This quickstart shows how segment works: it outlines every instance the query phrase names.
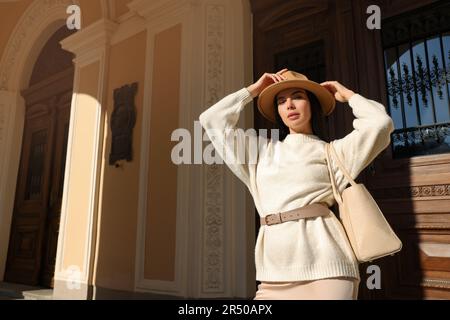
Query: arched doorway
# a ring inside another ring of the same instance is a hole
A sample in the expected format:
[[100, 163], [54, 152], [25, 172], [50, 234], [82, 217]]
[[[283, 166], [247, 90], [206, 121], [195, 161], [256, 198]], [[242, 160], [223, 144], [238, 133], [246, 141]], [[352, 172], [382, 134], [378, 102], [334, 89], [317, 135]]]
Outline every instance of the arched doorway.
[[34, 66], [28, 88], [21, 92], [25, 102], [25, 123], [19, 171], [18, 175], [5, 276], [5, 281], [10, 282], [53, 287], [53, 281], [63, 187], [71, 102], [73, 87], [74, 69], [71, 54], [61, 49], [59, 42], [73, 32], [62, 26], [52, 35], [43, 48]]

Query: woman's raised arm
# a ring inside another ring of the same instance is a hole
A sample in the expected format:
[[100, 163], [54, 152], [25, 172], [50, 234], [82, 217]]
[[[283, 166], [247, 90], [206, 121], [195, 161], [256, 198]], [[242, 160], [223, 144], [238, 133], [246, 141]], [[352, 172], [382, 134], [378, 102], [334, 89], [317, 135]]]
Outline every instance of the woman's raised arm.
[[[356, 119], [353, 120], [353, 126], [354, 130], [341, 139], [337, 139], [330, 142], [352, 178], [356, 179], [360, 172], [370, 164], [382, 151], [388, 147], [391, 141], [390, 135], [395, 129], [393, 121], [386, 111], [385, 107], [381, 104], [373, 100], [368, 99], [346, 88], [337, 82], [334, 81], [322, 83], [335, 97], [338, 101], [347, 102], [351, 108]], [[342, 192], [348, 183], [342, 173], [336, 169], [336, 178], [339, 190]], [[337, 168], [337, 165], [332, 166]]]

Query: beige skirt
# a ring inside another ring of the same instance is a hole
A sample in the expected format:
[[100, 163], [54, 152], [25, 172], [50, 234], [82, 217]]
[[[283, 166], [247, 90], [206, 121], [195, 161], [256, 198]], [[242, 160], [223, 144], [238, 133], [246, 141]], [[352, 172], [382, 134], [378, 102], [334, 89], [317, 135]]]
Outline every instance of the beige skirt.
[[359, 284], [360, 280], [352, 277], [334, 277], [332, 278], [328, 278], [308, 281], [288, 282], [261, 282], [258, 287], [254, 300], [357, 300]]

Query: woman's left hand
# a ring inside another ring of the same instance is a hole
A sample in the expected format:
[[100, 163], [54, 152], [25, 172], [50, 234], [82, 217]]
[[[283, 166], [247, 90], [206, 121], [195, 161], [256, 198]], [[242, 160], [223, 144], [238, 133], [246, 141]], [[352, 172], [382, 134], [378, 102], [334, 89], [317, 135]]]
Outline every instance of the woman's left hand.
[[338, 82], [336, 81], [327, 81], [320, 84], [327, 89], [335, 98], [337, 101], [342, 102], [348, 102], [350, 99], [355, 93]]

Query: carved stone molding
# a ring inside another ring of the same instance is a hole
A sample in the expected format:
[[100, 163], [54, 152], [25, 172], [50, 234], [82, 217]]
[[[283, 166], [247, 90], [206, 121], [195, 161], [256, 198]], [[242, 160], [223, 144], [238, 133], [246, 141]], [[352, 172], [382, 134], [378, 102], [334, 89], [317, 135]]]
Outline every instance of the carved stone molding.
[[[5, 149], [7, 126], [7, 120], [8, 113], [10, 109], [14, 102], [15, 94], [11, 92], [5, 91], [0, 90], [0, 150], [4, 151]], [[4, 160], [2, 156], [7, 155], [3, 152], [0, 152], [0, 171], [1, 169], [1, 164]], [[1, 172], [0, 175], [1, 177]]]
[[273, 3], [269, 11], [268, 7], [258, 8], [261, 1], [255, 0], [252, 1], [253, 12], [258, 15], [258, 27], [262, 30], [266, 31], [283, 26], [290, 23], [303, 20], [313, 15], [328, 9], [328, 0], [313, 0], [291, 1], [272, 1]]
[[20, 66], [20, 59], [22, 55], [27, 53], [24, 47], [35, 41], [40, 35], [36, 33], [48, 16], [55, 15], [63, 19], [67, 16], [66, 9], [70, 5], [79, 3], [77, 1], [69, 0], [35, 0], [27, 9], [20, 19], [11, 35], [9, 40], [5, 48], [5, 51], [0, 62], [0, 90], [12, 89], [10, 81], [12, 77], [17, 71]]
[[5, 124], [6, 110], [6, 106], [4, 101], [0, 100], [0, 149], [3, 150], [3, 139], [4, 141], [3, 134]]
[[168, 14], [172, 14], [178, 11], [184, 10], [190, 6], [200, 4], [203, 0], [154, 0], [150, 1], [146, 0], [133, 0], [127, 5], [131, 11], [144, 18], [148, 21], [152, 21], [157, 19], [163, 17]]
[[211, 293], [212, 292], [223, 292], [223, 238], [224, 234], [223, 229], [223, 194], [222, 187], [224, 180], [223, 168], [216, 164], [208, 166], [206, 174], [206, 206], [204, 222], [203, 243], [203, 292]]
[[427, 278], [422, 281], [421, 286], [426, 287], [436, 288], [441, 289], [450, 289], [450, 281], [443, 279], [431, 279]]
[[102, 19], [85, 28], [81, 30], [65, 39], [61, 43], [63, 49], [71, 52], [75, 54], [78, 58], [89, 53], [90, 54], [96, 49], [101, 49], [105, 47], [110, 41], [112, 36], [117, 29], [118, 28], [118, 24], [107, 19]]
[[[224, 292], [224, 287], [223, 272], [224, 254], [223, 250], [224, 228], [223, 222], [224, 218], [223, 183], [224, 185], [224, 166], [214, 165], [206, 166], [205, 183], [206, 187], [205, 192], [205, 201], [206, 205], [205, 216], [203, 220], [203, 266], [202, 280], [203, 292]], [[220, 99], [224, 94], [224, 31], [225, 7], [216, 5], [207, 5], [206, 10], [206, 76], [205, 101], [207, 105], [212, 105]]]
[[414, 186], [410, 186], [395, 188], [386, 188], [373, 190], [372, 194], [375, 198], [380, 199], [403, 198], [409, 199], [410, 198], [435, 197], [450, 196], [450, 184], [444, 184], [440, 185], [434, 185]]

